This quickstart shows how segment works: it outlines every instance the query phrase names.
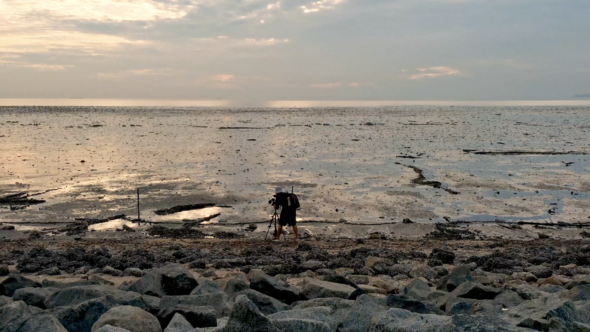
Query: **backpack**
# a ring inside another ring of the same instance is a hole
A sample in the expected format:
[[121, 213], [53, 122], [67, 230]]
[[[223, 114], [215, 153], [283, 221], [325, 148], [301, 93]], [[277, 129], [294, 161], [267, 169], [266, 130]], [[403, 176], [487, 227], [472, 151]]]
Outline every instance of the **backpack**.
[[294, 194], [294, 193], [290, 193], [292, 194], [289, 194], [292, 200], [293, 204], [292, 208], [295, 209], [296, 209], [300, 208], [300, 204], [297, 195]]

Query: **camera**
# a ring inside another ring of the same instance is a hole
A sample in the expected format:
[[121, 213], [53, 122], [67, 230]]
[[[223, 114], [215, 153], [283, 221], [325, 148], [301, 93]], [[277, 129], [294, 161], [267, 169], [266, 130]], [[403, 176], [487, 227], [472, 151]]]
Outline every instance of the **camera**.
[[269, 205], [276, 205], [276, 198], [271, 198], [268, 202]]

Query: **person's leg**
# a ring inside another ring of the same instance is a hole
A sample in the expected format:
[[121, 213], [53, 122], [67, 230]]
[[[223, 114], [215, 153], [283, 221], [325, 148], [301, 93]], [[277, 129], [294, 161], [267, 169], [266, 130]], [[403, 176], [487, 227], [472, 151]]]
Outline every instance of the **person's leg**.
[[295, 239], [296, 239], [300, 238], [298, 236], [298, 229], [296, 225], [295, 225], [291, 228], [293, 228], [295, 235]]
[[276, 239], [280, 239], [280, 237], [282, 233], [283, 226], [281, 225], [279, 225], [278, 228]]

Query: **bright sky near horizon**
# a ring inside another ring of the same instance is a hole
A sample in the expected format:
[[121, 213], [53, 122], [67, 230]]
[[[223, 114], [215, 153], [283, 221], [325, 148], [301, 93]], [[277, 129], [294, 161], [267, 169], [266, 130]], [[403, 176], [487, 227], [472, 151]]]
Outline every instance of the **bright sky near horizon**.
[[590, 0], [286, 0], [282, 1], [240, 0], [0, 0], [0, 98], [122, 98], [265, 100], [467, 100], [568, 99], [577, 94], [590, 94]]

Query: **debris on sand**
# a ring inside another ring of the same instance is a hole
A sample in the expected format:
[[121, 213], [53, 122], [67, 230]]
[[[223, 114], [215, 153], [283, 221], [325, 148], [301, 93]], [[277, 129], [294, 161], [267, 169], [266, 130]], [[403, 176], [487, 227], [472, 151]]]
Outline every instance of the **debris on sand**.
[[213, 203], [198, 203], [200, 204], [196, 204], [177, 206], [167, 209], [158, 210], [154, 211], [155, 214], [160, 215], [168, 215], [176, 213], [185, 211], [202, 209], [210, 207], [213, 207], [217, 204]]
[[0, 205], [9, 205], [11, 210], [15, 211], [16, 210], [21, 210], [30, 206], [31, 205], [41, 204], [46, 202], [45, 200], [41, 200], [29, 198], [31, 195], [25, 192], [14, 194], [2, 197], [0, 197]]
[[214, 233], [214, 237], [220, 239], [233, 239], [242, 238], [245, 236], [236, 233], [230, 232], [220, 231], [222, 232], [218, 232]]
[[478, 155], [490, 155], [494, 156], [499, 155], [587, 155], [589, 152], [575, 151], [567, 151], [563, 152], [555, 151], [534, 151], [520, 150], [498, 151], [482, 151], [466, 150], [462, 150], [467, 153], [472, 153]]
[[77, 218], [74, 220], [79, 221], [83, 221], [87, 223], [88, 225], [92, 225], [102, 223], [108, 222], [114, 220], [127, 218], [125, 214], [120, 214], [122, 215], [117, 215], [106, 218], [101, 218], [103, 219], [97, 218]]
[[395, 164], [407, 167], [413, 169], [418, 175], [418, 177], [412, 180], [413, 185], [414, 184], [421, 185], [430, 186], [437, 189], [441, 189], [451, 194], [456, 195], [460, 194], [461, 193], [448, 188], [442, 187], [442, 183], [438, 181], [426, 181], [426, 178], [423, 173], [423, 170], [415, 166], [400, 164], [402, 163], [395, 163]]
[[206, 235], [202, 232], [197, 230], [184, 228], [180, 229], [175, 229], [169, 228], [162, 226], [157, 225], [148, 229], [147, 233], [151, 236], [166, 238], [181, 239], [203, 239]]
[[452, 224], [448, 224], [436, 223], [436, 230], [426, 235], [426, 239], [445, 240], [475, 240], [477, 236], [475, 233], [467, 229], [460, 229], [456, 225]]
[[221, 214], [222, 213], [218, 213], [210, 216], [194, 220], [183, 220], [184, 223], [182, 227], [186, 229], [200, 225], [201, 223], [209, 221], [220, 216]]

